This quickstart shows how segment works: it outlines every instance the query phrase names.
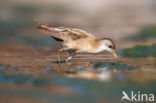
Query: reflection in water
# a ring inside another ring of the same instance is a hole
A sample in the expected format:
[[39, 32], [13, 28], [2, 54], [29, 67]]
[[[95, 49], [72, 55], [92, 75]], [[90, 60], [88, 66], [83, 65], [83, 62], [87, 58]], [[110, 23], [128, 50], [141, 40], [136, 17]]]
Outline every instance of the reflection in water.
[[95, 80], [107, 81], [111, 81], [112, 79], [112, 71], [108, 70], [105, 69], [107, 68], [102, 68], [106, 70], [98, 71], [93, 71], [95, 72], [91, 71], [80, 71], [76, 73], [72, 74], [73, 73], [69, 73], [67, 76], [71, 77], [80, 78], [88, 79]]
[[[154, 76], [156, 72], [154, 68], [156, 67], [153, 65], [156, 60], [155, 59], [151, 60], [145, 59], [136, 59], [136, 60], [128, 58], [121, 58], [118, 60], [115, 61], [117, 62], [75, 62], [71, 62], [71, 65], [65, 64], [67, 63], [62, 63], [60, 69], [64, 70], [63, 73], [65, 75], [72, 78], [80, 78], [93, 80], [108, 81], [132, 81], [139, 82], [149, 80], [156, 80], [155, 76]], [[145, 66], [147, 68], [149, 68], [144, 70]], [[128, 64], [125, 64], [126, 63]]]

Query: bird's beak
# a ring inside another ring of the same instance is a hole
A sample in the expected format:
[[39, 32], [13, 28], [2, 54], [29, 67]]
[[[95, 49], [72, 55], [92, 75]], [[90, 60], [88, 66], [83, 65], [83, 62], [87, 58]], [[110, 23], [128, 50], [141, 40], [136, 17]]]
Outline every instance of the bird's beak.
[[112, 50], [112, 53], [116, 59], [118, 57], [115, 51], [116, 50]]

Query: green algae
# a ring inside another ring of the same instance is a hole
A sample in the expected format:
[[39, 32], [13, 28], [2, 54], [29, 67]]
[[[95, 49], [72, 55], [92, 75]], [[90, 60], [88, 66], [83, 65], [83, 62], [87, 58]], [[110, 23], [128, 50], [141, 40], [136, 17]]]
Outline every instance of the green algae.
[[5, 64], [0, 64], [0, 72], [7, 71], [23, 71], [23, 69], [22, 69], [17, 66], [12, 67], [12, 66]]
[[129, 65], [120, 63], [106, 62], [96, 62], [92, 64], [92, 67], [96, 69], [99, 68], [105, 68], [112, 69], [116, 68], [117, 69], [129, 70], [136, 69], [134, 67]]
[[154, 44], [150, 46], [145, 46], [137, 45], [131, 48], [128, 48], [121, 50], [118, 51], [119, 54], [124, 56], [127, 57], [141, 58], [144, 57], [156, 57], [156, 44]]
[[128, 37], [125, 39], [134, 40], [139, 41], [137, 40], [141, 41], [146, 40], [150, 38], [156, 38], [156, 25], [152, 25], [145, 27], [139, 32], [133, 36]]

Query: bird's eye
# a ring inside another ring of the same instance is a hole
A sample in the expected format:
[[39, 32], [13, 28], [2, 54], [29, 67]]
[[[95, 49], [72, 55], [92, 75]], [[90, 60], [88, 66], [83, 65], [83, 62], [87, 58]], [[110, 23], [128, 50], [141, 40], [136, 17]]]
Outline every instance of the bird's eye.
[[109, 48], [113, 48], [112, 47], [110, 44]]

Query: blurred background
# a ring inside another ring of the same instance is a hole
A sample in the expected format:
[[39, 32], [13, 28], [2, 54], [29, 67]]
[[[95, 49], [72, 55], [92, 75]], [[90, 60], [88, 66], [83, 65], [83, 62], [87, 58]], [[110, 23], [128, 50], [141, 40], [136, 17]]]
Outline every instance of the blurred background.
[[[138, 0], [134, 1], [128, 0], [1, 0], [0, 3], [0, 74], [0, 102], [5, 103], [48, 103], [55, 102], [53, 103], [71, 102], [78, 103], [82, 102], [95, 103], [107, 102], [107, 103], [120, 101], [122, 94], [122, 90], [126, 90], [129, 91], [134, 90], [138, 91], [139, 90], [144, 93], [151, 93], [156, 94], [155, 85], [156, 87], [156, 76], [154, 76], [156, 73], [156, 58], [156, 4], [156, 0]], [[74, 65], [70, 66], [64, 64], [61, 75], [57, 73], [57, 64], [52, 64], [51, 61], [56, 60], [56, 51], [60, 46], [60, 44], [50, 37], [47, 36], [36, 30], [37, 23], [33, 19], [39, 19], [53, 26], [61, 26], [79, 28], [93, 34], [98, 38], [112, 38], [115, 42], [117, 49], [117, 54], [124, 57], [116, 61], [104, 60], [100, 59], [100, 57], [111, 57], [100, 54], [94, 57], [96, 60], [89, 61], [90, 54], [87, 56], [81, 55], [77, 57], [79, 59], [83, 57], [88, 58], [79, 62], [75, 59]], [[117, 73], [113, 72], [113, 68], [117, 68]]]
[[[125, 41], [125, 38], [130, 38], [138, 34], [138, 35], [146, 28], [155, 28], [156, 19], [156, 4], [155, 0], [138, 0], [134, 2], [127, 0], [118, 0], [120, 1], [112, 0], [103, 0], [91, 1], [87, 0], [83, 1], [79, 0], [80, 1], [74, 0], [60, 0], [62, 1], [54, 0], [44, 0], [46, 1], [39, 0], [35, 1], [27, 0], [16, 0], [10, 1], [6, 0], [2, 0], [0, 4], [0, 24], [1, 28], [0, 30], [1, 42], [6, 41], [12, 39], [17, 39], [14, 41], [23, 42], [27, 42], [21, 37], [25, 37], [36, 36], [32, 39], [36, 39], [41, 36], [46, 39], [46, 36], [43, 35], [35, 29], [35, 24], [34, 19], [40, 19], [52, 25], [57, 26], [61, 26], [74, 27], [82, 29], [94, 34], [98, 38], [104, 37], [108, 37], [114, 39], [116, 43], [118, 48], [128, 47], [137, 44], [131, 41]], [[148, 36], [156, 36], [154, 35], [147, 34], [146, 38], [148, 39]], [[152, 43], [150, 40], [143, 41], [143, 43], [148, 42]], [[32, 43], [32, 45], [40, 45], [42, 44], [36, 43]], [[144, 39], [140, 34], [140, 40]], [[48, 40], [43, 39], [44, 43]], [[48, 39], [50, 43], [51, 40]]]

